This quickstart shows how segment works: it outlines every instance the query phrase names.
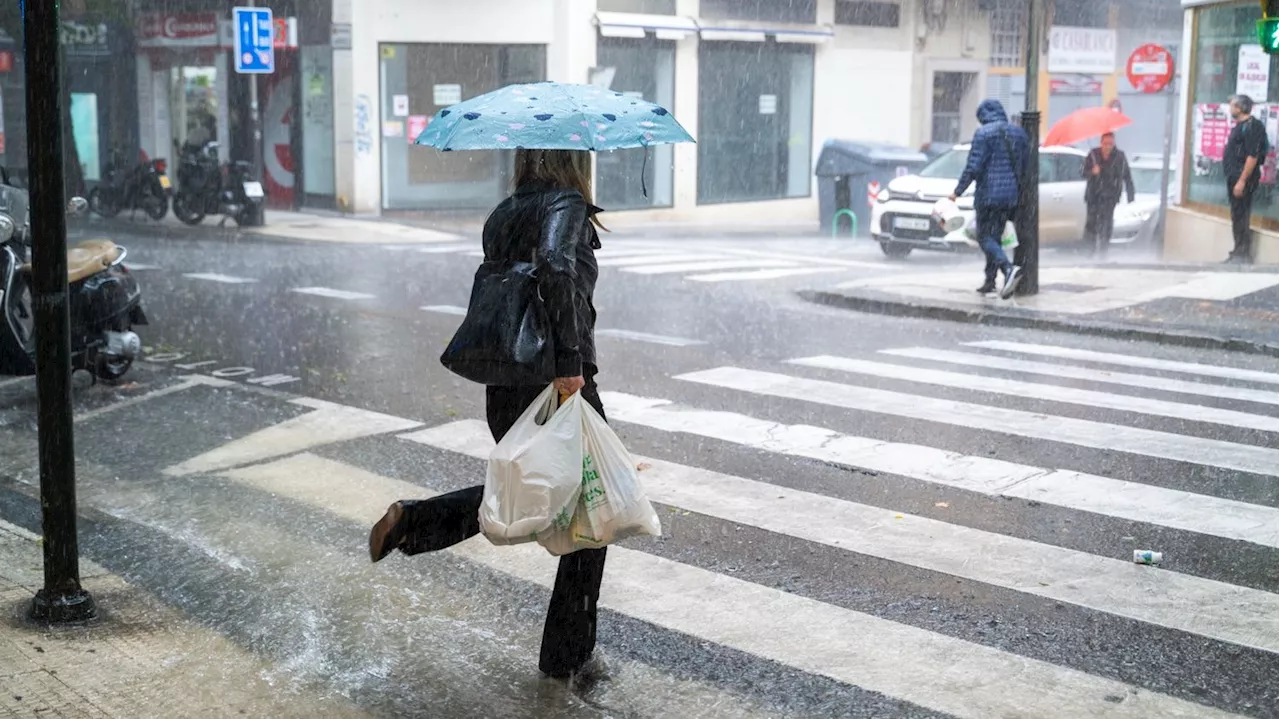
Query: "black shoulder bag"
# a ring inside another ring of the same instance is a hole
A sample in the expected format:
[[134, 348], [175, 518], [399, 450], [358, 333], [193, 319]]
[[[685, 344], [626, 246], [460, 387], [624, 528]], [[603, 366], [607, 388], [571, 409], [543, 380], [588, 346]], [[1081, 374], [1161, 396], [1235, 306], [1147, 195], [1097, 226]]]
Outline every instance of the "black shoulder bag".
[[540, 296], [535, 264], [524, 261], [486, 261], [476, 271], [466, 316], [439, 360], [447, 369], [471, 381], [490, 386], [546, 385], [555, 378], [555, 363], [548, 316]]

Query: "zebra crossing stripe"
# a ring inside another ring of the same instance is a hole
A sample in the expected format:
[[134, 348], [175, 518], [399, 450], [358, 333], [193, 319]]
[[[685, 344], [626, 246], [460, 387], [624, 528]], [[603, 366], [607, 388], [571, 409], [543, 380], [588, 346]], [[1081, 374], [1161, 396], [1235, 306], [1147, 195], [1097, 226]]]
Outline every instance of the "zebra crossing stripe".
[[818, 267], [808, 268], [776, 269], [765, 269], [753, 271], [731, 272], [723, 272], [686, 276], [686, 280], [711, 283], [738, 281], [761, 281], [839, 271], [844, 268]]
[[804, 378], [734, 367], [722, 367], [675, 376], [680, 380], [767, 396], [794, 399], [829, 406], [966, 427], [1049, 441], [1217, 467], [1270, 476], [1280, 476], [1276, 449], [1073, 418], [1042, 414]]
[[606, 257], [597, 261], [598, 266], [605, 267], [616, 266], [620, 267], [641, 265], [701, 261], [722, 260], [726, 257], [722, 254], [716, 254], [685, 252], [678, 253], [658, 254], [651, 254], [616, 257]]
[[664, 264], [648, 264], [621, 268], [625, 272], [646, 275], [667, 274], [750, 268], [779, 268], [796, 267], [796, 262], [777, 260], [752, 259], [721, 259], [717, 260], [681, 262]]
[[[640, 475], [651, 500], [774, 533], [1047, 598], [1177, 630], [1268, 651], [1280, 650], [1280, 624], [1275, 610], [1276, 594], [1168, 571], [1153, 572], [1124, 561], [907, 514], [896, 520], [894, 511], [651, 458], [635, 458], [651, 466]], [[484, 460], [494, 447], [486, 423], [469, 419], [400, 436], [405, 439]]]
[[1167, 417], [1183, 420], [1211, 423], [1269, 432], [1280, 432], [1280, 424], [1275, 417], [1237, 411], [1128, 395], [994, 377], [875, 362], [843, 357], [817, 356], [786, 361], [791, 364], [960, 389]]
[[1134, 355], [1123, 355], [1056, 346], [999, 341], [980, 341], [963, 343], [967, 346], [1018, 353], [1136, 367], [1212, 377], [1275, 384], [1280, 384], [1280, 374], [1228, 367], [1159, 359]]
[[[1134, 688], [1123, 683], [817, 601], [620, 546], [609, 549], [600, 606], [660, 627], [957, 717], [980, 719], [993, 716], [1105, 716], [1120, 719], [1145, 719], [1156, 716], [1178, 719], [1215, 719], [1232, 715], [1203, 705]], [[371, 473], [346, 464], [305, 453], [277, 461], [224, 473], [231, 480], [309, 505], [354, 522], [373, 523], [391, 501], [434, 495], [420, 486]], [[445, 551], [545, 588], [552, 585], [557, 563], [537, 544], [496, 547], [478, 537]]]
[[1124, 373], [1077, 366], [1017, 359], [994, 355], [961, 352], [923, 347], [879, 350], [881, 354], [1002, 371], [1017, 372], [1083, 380], [1091, 382], [1129, 386], [1182, 394], [1189, 394], [1233, 400], [1280, 405], [1280, 392], [1182, 380], [1149, 375]]
[[609, 420], [640, 425], [667, 432], [686, 433], [761, 450], [880, 472], [993, 496], [1021, 498], [1085, 512], [1280, 548], [1280, 530], [1276, 523], [1277, 508], [1067, 470], [1017, 464], [988, 457], [970, 456], [920, 445], [890, 442], [838, 433], [828, 429], [804, 425], [786, 425], [731, 412], [680, 407], [666, 400], [645, 398], [617, 392], [601, 392]]

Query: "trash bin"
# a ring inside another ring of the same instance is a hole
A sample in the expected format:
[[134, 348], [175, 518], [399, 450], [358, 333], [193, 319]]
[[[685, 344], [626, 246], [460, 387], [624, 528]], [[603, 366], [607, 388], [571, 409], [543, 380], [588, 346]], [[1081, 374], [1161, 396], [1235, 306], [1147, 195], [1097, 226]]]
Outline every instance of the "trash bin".
[[[820, 230], [837, 234], [853, 232], [854, 236], [865, 237], [870, 236], [870, 209], [874, 196], [894, 178], [915, 173], [926, 164], [927, 158], [923, 153], [906, 147], [882, 143], [841, 140], [826, 140], [820, 153], [815, 172], [818, 178], [819, 198]], [[851, 213], [856, 219], [856, 229], [849, 217]]]

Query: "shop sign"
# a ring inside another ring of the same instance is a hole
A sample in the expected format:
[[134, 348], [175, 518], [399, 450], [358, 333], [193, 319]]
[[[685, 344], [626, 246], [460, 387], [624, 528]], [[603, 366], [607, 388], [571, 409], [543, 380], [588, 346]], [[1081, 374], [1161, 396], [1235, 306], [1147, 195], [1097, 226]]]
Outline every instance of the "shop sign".
[[330, 38], [330, 43], [333, 50], [350, 50], [352, 47], [352, 26], [348, 23], [335, 23], [331, 25]]
[[77, 55], [110, 55], [108, 27], [105, 23], [84, 23], [72, 20], [61, 21], [60, 41], [67, 50], [68, 54]]
[[777, 113], [777, 95], [766, 94], [758, 96], [758, 112], [762, 115], [773, 115]]
[[1236, 85], [1235, 93], [1248, 96], [1258, 102], [1267, 98], [1270, 76], [1270, 57], [1260, 45], [1241, 45], [1239, 49]]
[[1161, 91], [1171, 82], [1174, 74], [1174, 66], [1172, 54], [1163, 46], [1150, 43], [1141, 46], [1133, 51], [1126, 64], [1126, 75], [1133, 88], [1141, 92], [1149, 94]]
[[11, 51], [0, 51], [0, 73], [12, 72], [14, 61], [14, 53]]
[[1103, 83], [1093, 75], [1086, 75], [1070, 74], [1068, 75], [1060, 75], [1051, 77], [1049, 86], [1051, 95], [1078, 95], [1093, 96], [1102, 94]]
[[141, 16], [137, 22], [137, 44], [142, 47], [215, 47], [219, 45], [219, 21], [216, 13], [152, 13]]
[[1055, 73], [1112, 74], [1116, 69], [1116, 30], [1107, 29], [1055, 26], [1050, 29], [1048, 63], [1048, 72]]

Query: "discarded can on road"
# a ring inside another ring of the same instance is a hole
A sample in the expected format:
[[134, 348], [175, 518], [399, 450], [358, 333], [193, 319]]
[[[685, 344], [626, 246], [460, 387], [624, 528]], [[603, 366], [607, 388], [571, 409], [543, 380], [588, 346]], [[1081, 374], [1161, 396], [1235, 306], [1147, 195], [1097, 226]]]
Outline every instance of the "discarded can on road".
[[1133, 561], [1138, 564], [1151, 565], [1159, 564], [1162, 560], [1162, 553], [1149, 550], [1134, 550], [1133, 557]]

